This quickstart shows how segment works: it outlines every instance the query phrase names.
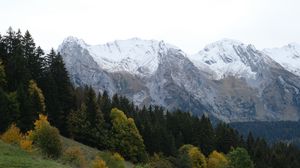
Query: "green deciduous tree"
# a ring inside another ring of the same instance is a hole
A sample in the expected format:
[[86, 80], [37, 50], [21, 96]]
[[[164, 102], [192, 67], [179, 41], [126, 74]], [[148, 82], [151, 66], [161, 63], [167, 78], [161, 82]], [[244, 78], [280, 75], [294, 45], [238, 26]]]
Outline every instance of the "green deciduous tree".
[[229, 163], [229, 168], [254, 168], [254, 165], [246, 149], [237, 147], [238, 148], [236, 148], [232, 150], [228, 153]]
[[207, 168], [227, 168], [229, 163], [225, 155], [216, 151], [213, 151], [209, 156], [207, 160]]
[[138, 130], [132, 118], [127, 118], [125, 114], [121, 111], [114, 107], [111, 111], [111, 118], [113, 127], [112, 128], [112, 135], [111, 142], [112, 140], [113, 149], [117, 151], [123, 156], [127, 159], [128, 159], [134, 162], [143, 161], [145, 160], [146, 156], [145, 147], [143, 143], [143, 139]]
[[202, 153], [199, 148], [189, 144], [187, 144], [180, 147], [179, 152], [179, 160], [184, 163], [185, 163], [184, 167], [189, 166], [187, 167], [194, 168], [207, 168], [207, 165], [205, 157]]

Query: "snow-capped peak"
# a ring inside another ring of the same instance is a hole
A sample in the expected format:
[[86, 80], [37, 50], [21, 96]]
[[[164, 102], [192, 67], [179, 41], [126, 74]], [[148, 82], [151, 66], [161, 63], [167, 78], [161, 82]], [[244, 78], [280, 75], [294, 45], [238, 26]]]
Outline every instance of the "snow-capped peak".
[[247, 48], [251, 47], [254, 51], [256, 49], [250, 45], [246, 45], [240, 41], [229, 39], [223, 39], [212, 43], [204, 47], [205, 48], [197, 53], [197, 54], [189, 56], [193, 63], [200, 69], [209, 69], [214, 72], [213, 77], [215, 79], [220, 79], [227, 75], [231, 75], [241, 77], [254, 78], [256, 73], [252, 71], [248, 63], [246, 61], [250, 58], [245, 58], [241, 53], [240, 54], [241, 50], [246, 52]]
[[172, 45], [168, 44], [163, 41], [149, 40], [145, 40], [138, 38], [133, 38], [126, 40], [117, 40], [105, 44], [95, 45], [88, 45], [82, 40], [72, 36], [65, 39], [63, 43], [59, 48], [59, 49], [64, 45], [76, 43], [83, 49], [86, 49], [93, 58], [101, 68], [110, 72], [125, 71], [134, 74], [142, 75], [146, 75], [151, 74], [156, 71], [159, 61], [159, 56], [167, 54], [168, 49], [173, 48], [180, 50]]
[[243, 43], [237, 40], [225, 38], [224, 38], [220, 40], [212, 43], [205, 46], [204, 50], [207, 49], [211, 48], [215, 48], [217, 47], [221, 49], [226, 49], [230, 48], [229, 49], [233, 47], [233, 46], [244, 45]]
[[78, 45], [83, 48], [86, 48], [88, 46], [83, 39], [80, 39], [76, 37], [72, 36], [68, 36], [68, 37], [64, 39], [62, 44], [60, 46], [59, 44], [58, 50], [62, 49], [60, 48], [67, 45], [74, 45], [74, 44]]
[[286, 69], [296, 75], [300, 76], [300, 45], [296, 43], [291, 43], [289, 44], [284, 46], [280, 48], [276, 48], [264, 49], [263, 52], [269, 56], [277, 62]]

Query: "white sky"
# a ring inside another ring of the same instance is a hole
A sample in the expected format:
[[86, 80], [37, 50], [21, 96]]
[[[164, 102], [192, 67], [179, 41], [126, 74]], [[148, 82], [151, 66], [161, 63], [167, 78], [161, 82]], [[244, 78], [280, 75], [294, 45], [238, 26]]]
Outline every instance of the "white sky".
[[11, 25], [14, 29], [20, 28], [22, 32], [28, 29], [34, 37], [36, 43], [46, 50], [52, 47], [56, 48], [62, 42], [64, 38], [70, 35], [84, 39], [89, 44], [100, 44], [112, 41], [118, 39], [126, 39], [134, 37], [139, 37], [145, 39], [151, 39], [162, 40], [175, 45], [181, 48], [188, 53], [194, 53], [202, 49], [207, 44], [225, 38], [236, 39], [245, 43], [249, 43], [254, 44], [257, 48], [278, 47], [293, 42], [300, 42], [300, 0], [0, 0], [0, 31], [3, 35]]

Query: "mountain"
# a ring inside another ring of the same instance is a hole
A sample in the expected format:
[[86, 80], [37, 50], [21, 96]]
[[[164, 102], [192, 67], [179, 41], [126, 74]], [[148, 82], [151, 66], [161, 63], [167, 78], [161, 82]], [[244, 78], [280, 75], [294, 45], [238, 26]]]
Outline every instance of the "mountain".
[[300, 45], [296, 43], [292, 43], [290, 44], [289, 44], [280, 48], [265, 49], [262, 51], [266, 54], [271, 56], [272, 58], [273, 59], [286, 69], [291, 72], [298, 76], [300, 76]]
[[[300, 96], [299, 92], [300, 80], [299, 75], [275, 58], [281, 55], [271, 53], [281, 53], [275, 49], [268, 49], [261, 51], [257, 50], [253, 45], [247, 45], [235, 40], [225, 39], [207, 45], [204, 49], [193, 55], [187, 55], [179, 48], [163, 41], [145, 40], [136, 38], [116, 41], [100, 45], [88, 45], [83, 40], [68, 36], [58, 48], [62, 55], [73, 82], [77, 86], [90, 85], [99, 92], [108, 91], [110, 95], [117, 93], [126, 96], [139, 105], [160, 105], [172, 110], [179, 108], [197, 115], [205, 114], [227, 122], [238, 121], [256, 121], [298, 120], [300, 115]], [[283, 57], [291, 57], [291, 53], [298, 51], [289, 49]]]

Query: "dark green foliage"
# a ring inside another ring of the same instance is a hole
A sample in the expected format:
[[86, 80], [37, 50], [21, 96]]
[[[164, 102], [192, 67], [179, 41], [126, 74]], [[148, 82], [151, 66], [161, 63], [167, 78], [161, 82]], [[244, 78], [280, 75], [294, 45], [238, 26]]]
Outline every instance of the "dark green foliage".
[[150, 166], [148, 167], [155, 168], [173, 168], [175, 166], [170, 159], [165, 157], [166, 156], [155, 154], [154, 155], [150, 160], [148, 164]]
[[17, 101], [17, 97], [16, 92], [8, 93], [4, 92], [2, 88], [0, 87], [0, 127], [0, 133], [6, 130], [10, 124], [20, 118], [19, 102]]
[[26, 86], [19, 85], [19, 87], [17, 91], [17, 101], [19, 102], [20, 114], [19, 118], [17, 120], [17, 124], [19, 128], [23, 131], [25, 131], [33, 128], [33, 123], [37, 117], [38, 116], [37, 112], [35, 112], [33, 111], [33, 107], [31, 103], [30, 98], [28, 91], [28, 87], [25, 85]]
[[113, 168], [125, 168], [125, 161], [123, 160], [117, 160], [114, 156], [114, 154], [108, 152], [104, 152], [100, 154], [101, 158], [105, 161], [107, 166], [110, 168], [110, 167]]
[[250, 158], [250, 157], [246, 149], [242, 148], [238, 148], [231, 150], [228, 154], [229, 164], [229, 168], [254, 168], [254, 165]]
[[243, 144], [239, 144], [241, 141], [239, 136], [237, 132], [233, 129], [229, 127], [229, 125], [223, 123], [219, 123], [216, 128], [216, 149], [221, 152], [226, 153], [228, 153], [232, 147], [236, 147], [241, 145]]
[[110, 146], [108, 140], [108, 130], [104, 126], [104, 122], [103, 115], [98, 105], [96, 100], [96, 96], [94, 90], [90, 87], [86, 87], [83, 89], [76, 89], [81, 93], [76, 94], [77, 103], [81, 103], [81, 107], [76, 110], [71, 112], [68, 118], [68, 127], [72, 137], [77, 140], [86, 144], [96, 147], [100, 149], [106, 149]]
[[26, 61], [27, 66], [30, 73], [31, 78], [35, 80], [36, 81], [40, 81], [42, 76], [42, 72], [43, 60], [42, 55], [43, 57], [44, 53], [40, 47], [36, 48], [34, 41], [29, 31], [26, 31], [22, 40], [24, 50], [24, 54]]
[[10, 28], [7, 33], [8, 34], [4, 37], [4, 41], [6, 45], [5, 48], [7, 52], [3, 55], [7, 55], [7, 61], [5, 65], [6, 74], [7, 78], [7, 82], [10, 84], [7, 87], [9, 91], [13, 91], [17, 90], [20, 84], [23, 85], [27, 85], [27, 84], [31, 77], [30, 72], [28, 68], [26, 58], [25, 59], [24, 47], [22, 44], [23, 37], [20, 31], [16, 32], [14, 31]]
[[46, 98], [46, 107], [48, 107], [47, 112], [49, 113], [49, 117], [50, 121], [54, 123], [54, 126], [58, 127], [63, 135], [67, 135], [67, 118], [66, 118], [69, 114], [74, 104], [73, 103], [74, 98], [73, 93], [73, 87], [71, 83], [61, 55], [58, 52], [58, 54], [52, 49], [50, 53], [45, 57], [46, 65], [46, 74], [43, 85], [41, 87], [44, 92]]
[[[300, 122], [298, 121], [279, 121], [273, 122], [265, 121], [267, 122], [261, 121], [254, 121], [252, 122], [241, 122], [231, 123], [230, 126], [238, 130], [242, 135], [247, 136], [248, 132], [252, 132], [253, 137], [259, 137], [263, 138], [269, 143], [275, 143], [279, 141], [287, 141], [293, 143], [293, 142], [297, 142], [298, 139], [300, 139], [300, 127]], [[300, 147], [300, 143], [295, 144]]]
[[57, 158], [62, 154], [62, 144], [60, 140], [59, 130], [58, 132], [57, 128], [53, 127], [50, 125], [44, 124], [41, 128], [37, 129], [34, 131], [32, 139], [35, 144], [41, 149], [44, 154], [50, 157]]
[[98, 100], [97, 101], [99, 105], [101, 110], [103, 113], [104, 118], [107, 123], [109, 123], [110, 119], [110, 112], [112, 108], [111, 103], [111, 99], [110, 99], [108, 94], [107, 91], [104, 91], [102, 97], [99, 93], [98, 98]]
[[113, 126], [112, 129], [112, 136], [110, 140], [112, 143], [112, 149], [117, 151], [118, 152], [127, 159], [128, 159], [134, 162], [142, 162], [146, 160], [146, 155], [145, 148], [142, 137], [139, 132], [137, 128], [133, 119], [131, 118], [127, 118], [127, 116], [121, 111], [116, 108], [114, 108], [111, 112], [111, 121]]
[[212, 125], [208, 117], [206, 117], [203, 115], [200, 121], [198, 120], [194, 121], [197, 123], [196, 126], [195, 128], [194, 126], [195, 135], [193, 144], [195, 144], [200, 147], [200, 148], [203, 152], [206, 155], [210, 154], [215, 148], [215, 143], [216, 139], [213, 126]]
[[16, 92], [8, 93], [7, 94], [4, 90], [4, 88], [6, 84], [6, 77], [4, 69], [4, 65], [3, 67], [2, 62], [0, 59], [0, 117], [0, 133], [7, 129], [10, 123], [17, 120], [16, 119], [19, 117], [19, 105], [16, 99]]

